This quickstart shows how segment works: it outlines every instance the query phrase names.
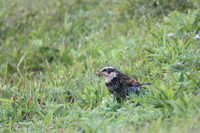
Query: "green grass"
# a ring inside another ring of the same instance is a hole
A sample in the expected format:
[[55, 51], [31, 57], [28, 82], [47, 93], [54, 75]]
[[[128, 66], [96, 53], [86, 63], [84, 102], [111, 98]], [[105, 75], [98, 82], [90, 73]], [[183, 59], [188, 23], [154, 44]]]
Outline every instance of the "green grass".
[[[134, 0], [136, 1], [125, 0], [121, 1], [97, 0], [78, 0], [68, 1], [62, 0], [32, 1], [18, 0], [14, 1], [10, 0], [0, 0], [0, 132], [145, 132], [200, 132], [200, 43], [200, 39], [194, 39], [195, 35], [199, 34], [200, 26], [200, 5], [198, 0], [184, 0], [180, 2], [173, 0], [166, 1], [162, 0], [157, 1]], [[152, 86], [144, 88], [139, 96], [133, 94], [131, 99], [122, 103], [117, 103], [113, 96], [107, 91], [103, 78], [95, 76], [94, 72], [105, 66], [112, 66], [131, 77], [138, 79], [141, 82], [152, 82]]]

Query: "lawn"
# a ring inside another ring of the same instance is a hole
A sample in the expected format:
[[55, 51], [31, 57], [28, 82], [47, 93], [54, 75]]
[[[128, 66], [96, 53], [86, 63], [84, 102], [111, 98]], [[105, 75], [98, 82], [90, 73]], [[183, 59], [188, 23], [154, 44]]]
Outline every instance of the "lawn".
[[[124, 0], [120, 1], [116, 0], [31, 0], [0, 0], [0, 132], [75, 132], [91, 133], [112, 132], [150, 132], [169, 133], [174, 132], [179, 133], [196, 132], [200, 132], [200, 36], [200, 4], [199, 0], [184, 0], [180, 1], [174, 0]], [[93, 73], [105, 66], [112, 66], [131, 77], [136, 79], [140, 82], [149, 82], [153, 85], [143, 87], [139, 96], [132, 94], [130, 99], [119, 104], [106, 88], [104, 78], [97, 76]]]

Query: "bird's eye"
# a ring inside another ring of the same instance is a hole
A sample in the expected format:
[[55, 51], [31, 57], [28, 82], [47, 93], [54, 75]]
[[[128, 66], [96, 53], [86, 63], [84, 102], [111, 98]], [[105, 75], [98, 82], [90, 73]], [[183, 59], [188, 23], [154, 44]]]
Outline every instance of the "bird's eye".
[[103, 71], [106, 71], [106, 69], [103, 69]]

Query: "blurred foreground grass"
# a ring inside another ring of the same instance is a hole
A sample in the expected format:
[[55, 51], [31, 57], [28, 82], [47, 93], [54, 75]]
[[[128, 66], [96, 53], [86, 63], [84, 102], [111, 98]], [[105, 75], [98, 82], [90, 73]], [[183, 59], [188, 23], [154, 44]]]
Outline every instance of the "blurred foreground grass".
[[[200, 46], [198, 37], [200, 28], [200, 13], [198, 0], [185, 0], [181, 1], [171, 0], [167, 1], [161, 0], [136, 0], [132, 1], [126, 0], [121, 1], [97, 0], [76, 0], [72, 1], [56, 0], [39, 1], [19, 0], [14, 1], [10, 0], [0, 0], [0, 132], [7, 132], [92, 132], [200, 132], [200, 126]], [[135, 96], [130, 100], [118, 105], [106, 88], [103, 80], [101, 80], [92, 73], [104, 66], [112, 66], [132, 77], [136, 78], [141, 82], [152, 82], [153, 86], [143, 89], [140, 96]], [[140, 106], [136, 106], [138, 102]]]

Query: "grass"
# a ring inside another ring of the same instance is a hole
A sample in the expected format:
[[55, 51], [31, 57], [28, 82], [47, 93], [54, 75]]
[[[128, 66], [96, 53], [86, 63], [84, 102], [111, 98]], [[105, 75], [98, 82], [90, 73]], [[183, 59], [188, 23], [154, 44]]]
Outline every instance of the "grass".
[[[105, 0], [101, 1], [94, 0], [80, 1], [82, 0], [66, 1], [62, 0], [54, 1], [28, 1], [20, 0], [12, 1], [10, 0], [6, 1], [0, 0], [0, 101], [0, 132], [200, 132], [200, 126], [200, 48], [199, 39], [194, 38], [199, 32], [200, 26], [199, 19], [200, 13], [198, 0], [185, 0], [178, 2], [174, 0], [166, 1], [161, 0], [157, 1], [149, 1], [139, 0], [131, 1], [127, 0], [119, 1], [109, 1]], [[124, 73], [143, 82], [150, 82], [154, 84], [149, 87], [143, 88], [139, 96], [133, 94], [131, 99], [120, 104], [116, 101], [106, 88], [103, 78], [94, 76], [94, 72], [105, 66], [112, 66]]]

